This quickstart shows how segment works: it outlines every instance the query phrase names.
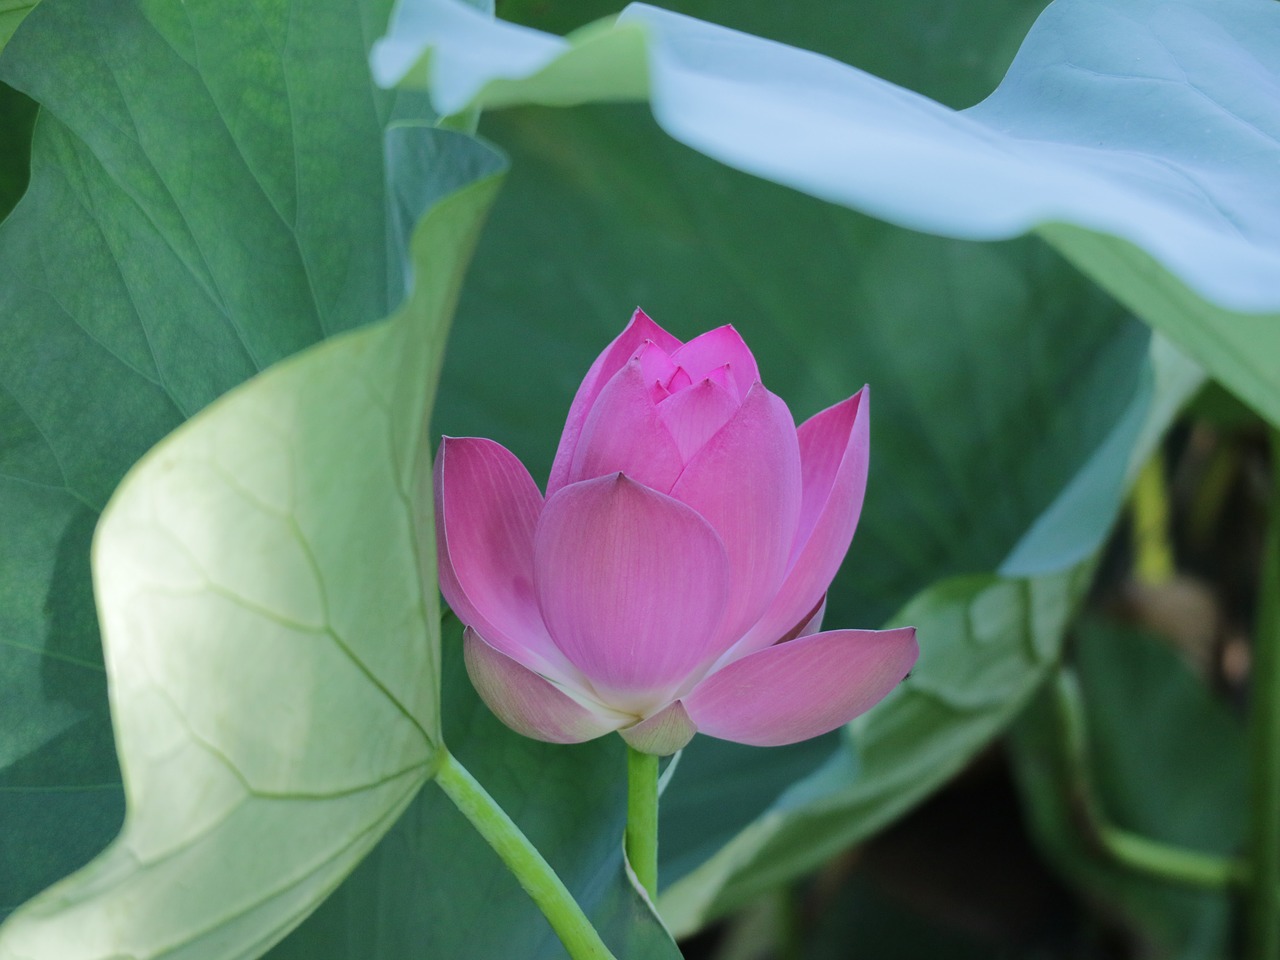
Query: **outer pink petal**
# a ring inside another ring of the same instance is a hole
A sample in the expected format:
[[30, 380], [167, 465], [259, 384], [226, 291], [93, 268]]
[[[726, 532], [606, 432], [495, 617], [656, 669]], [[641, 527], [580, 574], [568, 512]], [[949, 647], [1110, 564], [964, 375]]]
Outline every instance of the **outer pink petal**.
[[670, 357], [679, 366], [684, 368], [695, 383], [709, 375], [712, 370], [728, 365], [732, 382], [736, 385], [739, 401], [743, 400], [751, 387], [761, 379], [756, 361], [750, 350], [735, 329], [730, 324], [701, 334], [673, 352]]
[[845, 724], [880, 701], [907, 675], [919, 655], [913, 627], [884, 631], [843, 630], [811, 635], [760, 650], [732, 663], [704, 679], [684, 701], [688, 714], [701, 732], [719, 738], [757, 746], [779, 746], [818, 736]]
[[710, 522], [726, 545], [732, 575], [730, 600], [717, 655], [760, 618], [782, 584], [794, 540], [801, 504], [801, 466], [795, 426], [785, 403], [757, 383], [732, 419], [695, 455], [672, 490], [672, 496], [689, 505]]
[[663, 421], [652, 397], [651, 384], [646, 384], [638, 361], [631, 361], [615, 374], [598, 396], [583, 427], [573, 459], [569, 477], [571, 483], [621, 472], [638, 482], [664, 493], [669, 491], [683, 469], [684, 462], [676, 443]]
[[681, 341], [662, 329], [641, 310], [637, 308], [626, 328], [596, 359], [579, 387], [569, 411], [552, 467], [547, 488], [547, 497], [569, 482], [568, 477], [578, 439], [590, 408], [604, 386], [628, 361], [647, 340], [651, 340], [669, 354], [680, 347]]
[[542, 497], [526, 469], [515, 456], [499, 444], [489, 439], [443, 437], [435, 461], [434, 486], [438, 566], [443, 596], [462, 622], [482, 632], [495, 647], [533, 669], [545, 670], [565, 662], [543, 624], [534, 593], [533, 554], [534, 527], [542, 507]]
[[867, 480], [869, 457], [869, 387], [864, 386], [857, 394], [809, 418], [798, 430], [803, 476], [804, 496], [797, 542], [797, 553], [818, 530], [836, 542], [843, 541], [844, 546], [835, 562], [836, 569], [852, 538], [862, 507]]
[[739, 405], [738, 399], [722, 386], [708, 378], [668, 397], [658, 405], [658, 412], [670, 435], [674, 440], [683, 461], [688, 461], [733, 416]]
[[574, 699], [554, 684], [499, 651], [468, 626], [464, 634], [464, 656], [469, 676], [478, 693], [494, 714], [506, 725], [524, 736], [555, 743], [574, 743], [592, 739], [619, 728], [631, 718]]
[[629, 746], [638, 751], [663, 756], [669, 755], [683, 748], [697, 731], [681, 702], [677, 699], [655, 714], [632, 726], [621, 728], [619, 733]]
[[618, 474], [566, 486], [546, 502], [535, 535], [535, 587], [545, 621], [560, 650], [581, 670], [607, 705], [642, 714], [670, 697], [665, 695], [709, 656], [725, 608], [729, 577], [724, 545], [709, 524], [688, 507]]
[[869, 450], [869, 392], [866, 386], [854, 396], [813, 416], [798, 429], [804, 488], [798, 532], [787, 577], [769, 610], [731, 652], [731, 659], [771, 645], [822, 598], [848, 550], [858, 522], [866, 488]]

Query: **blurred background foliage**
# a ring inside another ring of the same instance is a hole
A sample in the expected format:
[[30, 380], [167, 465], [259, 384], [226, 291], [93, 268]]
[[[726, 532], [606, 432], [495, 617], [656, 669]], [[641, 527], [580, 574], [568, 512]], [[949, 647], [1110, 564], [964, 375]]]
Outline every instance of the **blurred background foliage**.
[[[862, 525], [829, 601], [829, 626], [874, 626], [906, 618], [921, 625], [922, 664], [900, 695], [851, 731], [767, 752], [699, 738], [684, 754], [664, 801], [662, 848], [666, 909], [691, 958], [829, 960], [841, 957], [1221, 958], [1236, 952], [1236, 913], [1227, 897], [1157, 882], [1114, 862], [1091, 832], [1090, 809], [1120, 828], [1211, 854], [1238, 851], [1245, 827], [1243, 708], [1268, 468], [1259, 420], [1212, 386], [1175, 420], [1198, 376], [1105, 294], [1035, 238], [982, 246], [913, 234], [728, 170], [666, 138], [642, 106], [512, 110], [484, 117], [478, 133], [510, 154], [511, 169], [466, 284], [444, 372], [433, 432], [491, 437], [511, 448], [543, 481], [571, 395], [589, 362], [639, 305], [679, 337], [732, 322], [757, 352], [764, 378], [801, 419], [871, 384], [873, 468]], [[387, 250], [380, 131], [393, 117], [425, 114], [422, 101], [369, 91], [361, 58], [390, 5], [360, 2], [355, 34], [345, 4], [319, 3], [308, 28], [281, 45], [288, 4], [203, 4], [186, 26], [145, 4], [92, 4], [93, 28], [60, 0], [44, 0], [0, 63], [0, 110], [0, 211], [10, 211], [26, 185], [35, 98], [46, 106], [36, 129], [31, 193], [0, 229], [8, 308], [0, 340], [0, 408], [7, 503], [0, 552], [0, 597], [7, 599], [0, 699], [74, 711], [51, 741], [0, 735], [0, 916], [107, 843], [119, 823], [120, 797], [88, 600], [87, 545], [95, 511], [129, 462], [179, 420], [279, 356], [387, 313], [403, 279]], [[561, 949], [510, 877], [431, 786], [366, 861], [271, 957], [558, 957]], [[556, 748], [516, 738], [480, 708], [457, 663], [456, 630], [446, 630], [445, 740], [538, 844], [617, 943], [632, 929], [618, 867], [623, 765], [619, 742]], [[696, 0], [673, 9], [834, 56], [958, 108], [993, 90], [1043, 4], [1037, 0], [778, 3]], [[120, 295], [111, 277], [121, 260], [141, 271], [133, 289], [167, 283], [162, 302], [133, 304], [146, 331], [171, 330], [162, 395], [123, 391], [98, 419], [86, 418], [115, 359], [86, 349], [43, 367], [69, 311], [48, 289], [95, 290], [69, 312], [84, 316]], [[51, 481], [75, 502], [37, 537], [20, 441], [33, 443], [31, 399], [58, 384], [50, 449], [114, 447]], [[617, 9], [597, 0], [505, 0], [497, 14], [559, 34]], [[1094, 531], [1086, 558], [1042, 520], [1074, 484], [1091, 495], [1070, 501], [1065, 527]], [[1085, 737], [1072, 748], [1054, 678], [1060, 660], [1072, 670]], [[166, 34], [203, 51], [197, 68], [130, 44]], [[154, 249], [200, 250], [210, 259], [181, 258], [140, 279]], [[66, 83], [39, 80], [40, 50], [61, 50]], [[1048, 562], [1033, 571], [1010, 563], [1031, 542]], [[208, 331], [247, 330], [252, 357]], [[1140, 491], [1104, 546], [1103, 539], [1136, 476]], [[135, 124], [138, 155], [120, 151], [126, 121]], [[114, 253], [93, 258], [91, 236]], [[146, 77], [128, 62], [151, 55]], [[219, 43], [222, 23], [242, 26]]]

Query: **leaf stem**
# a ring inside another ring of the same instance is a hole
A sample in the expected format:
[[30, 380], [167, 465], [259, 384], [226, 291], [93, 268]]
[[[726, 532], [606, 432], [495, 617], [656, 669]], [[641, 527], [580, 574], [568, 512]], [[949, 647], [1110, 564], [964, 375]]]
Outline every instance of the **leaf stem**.
[[1270, 429], [1271, 446], [1271, 486], [1268, 521], [1259, 589], [1251, 695], [1250, 738], [1251, 796], [1250, 817], [1248, 916], [1247, 955], [1250, 960], [1277, 960], [1280, 956], [1280, 916], [1274, 892], [1280, 885], [1280, 430]]
[[643, 753], [627, 746], [628, 784], [627, 821], [625, 836], [625, 848], [629, 862], [638, 880], [651, 899], [656, 903], [657, 891], [658, 807], [659, 758], [655, 755]]
[[495, 851], [548, 920], [573, 960], [616, 960], [559, 877], [506, 813], [464, 767], [450, 753], [442, 751], [444, 755], [434, 780]]

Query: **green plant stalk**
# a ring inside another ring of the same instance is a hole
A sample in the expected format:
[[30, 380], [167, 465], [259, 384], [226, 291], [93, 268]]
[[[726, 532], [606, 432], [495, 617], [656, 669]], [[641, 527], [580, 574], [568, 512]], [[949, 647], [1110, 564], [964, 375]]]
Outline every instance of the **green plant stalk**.
[[1139, 581], [1150, 586], [1158, 586], [1171, 581], [1176, 573], [1170, 534], [1170, 514], [1169, 495], [1164, 475], [1162, 456], [1158, 453], [1147, 461], [1138, 475], [1131, 498], [1133, 517], [1132, 528], [1136, 573]]
[[1250, 864], [1247, 904], [1247, 957], [1251, 960], [1280, 960], [1280, 916], [1274, 894], [1280, 883], [1280, 430], [1271, 429], [1271, 486], [1268, 522], [1259, 590], [1252, 683], [1250, 729], [1251, 802], [1248, 856]]
[[1054, 678], [1054, 691], [1064, 742], [1063, 746], [1082, 830], [1104, 852], [1116, 862], [1135, 872], [1166, 882], [1206, 889], [1223, 890], [1241, 882], [1246, 874], [1245, 865], [1237, 860], [1191, 850], [1147, 838], [1119, 827], [1110, 822], [1101, 808], [1093, 783], [1085, 724], [1082, 692], [1073, 672], [1063, 666]]
[[640, 884], [654, 903], [657, 899], [658, 801], [659, 759], [656, 755], [643, 753], [627, 746], [628, 774], [627, 823], [625, 833], [625, 848], [628, 860]]
[[450, 754], [442, 749], [443, 757], [434, 780], [495, 851], [545, 916], [573, 960], [616, 960], [559, 877], [506, 813], [460, 763]]

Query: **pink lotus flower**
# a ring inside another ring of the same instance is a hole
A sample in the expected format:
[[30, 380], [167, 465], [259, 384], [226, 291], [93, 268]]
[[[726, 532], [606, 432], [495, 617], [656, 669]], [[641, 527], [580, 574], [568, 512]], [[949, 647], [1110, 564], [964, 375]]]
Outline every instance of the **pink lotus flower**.
[[918, 656], [914, 629], [819, 631], [828, 587], [851, 541], [865, 492], [869, 442], [866, 388], [797, 427], [785, 403], [762, 386], [753, 356], [733, 327], [720, 327], [683, 344], [638, 310], [628, 327], [594, 362], [573, 400], [544, 497], [519, 459], [492, 439], [444, 438], [434, 467], [439, 566], [443, 596], [465, 625], [465, 659], [474, 687], [497, 716], [523, 735], [551, 742], [581, 742], [616, 730], [637, 750], [664, 755], [682, 747], [697, 732], [752, 745], [783, 745], [826, 733], [872, 707], [903, 679]]

